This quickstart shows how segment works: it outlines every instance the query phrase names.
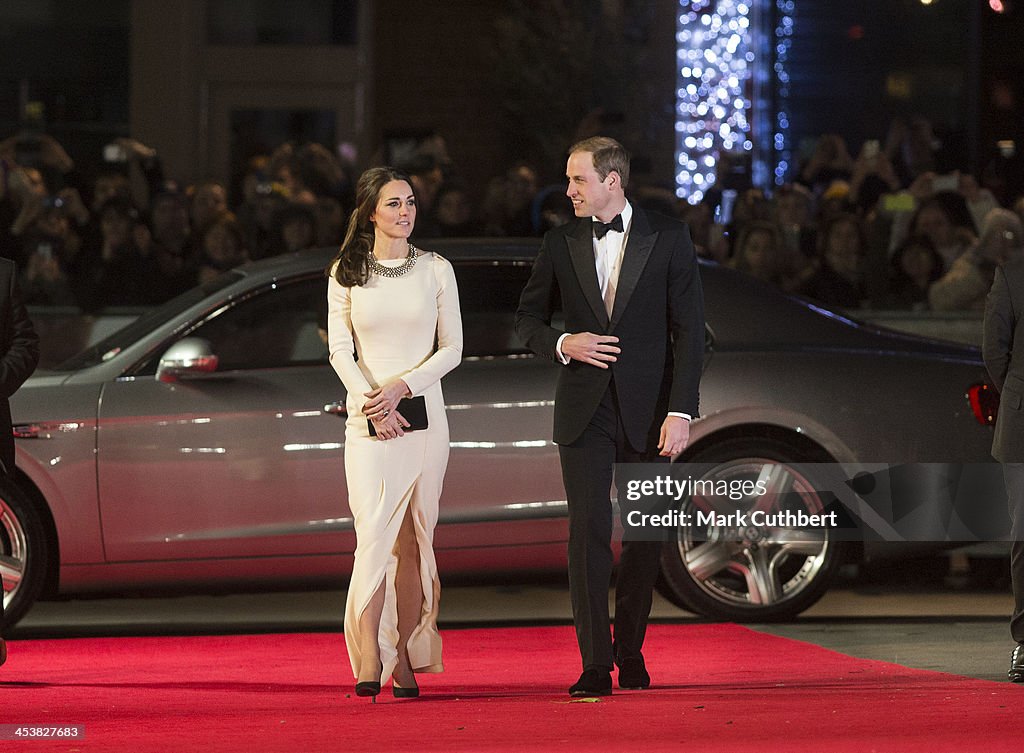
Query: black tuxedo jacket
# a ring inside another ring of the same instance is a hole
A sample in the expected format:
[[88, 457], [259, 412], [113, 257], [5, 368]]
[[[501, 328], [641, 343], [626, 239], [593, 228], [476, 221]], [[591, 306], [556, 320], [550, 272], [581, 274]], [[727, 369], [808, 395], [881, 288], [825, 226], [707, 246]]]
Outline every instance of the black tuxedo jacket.
[[993, 438], [992, 455], [1001, 462], [1024, 462], [1024, 365], [1024, 326], [1021, 326], [1024, 315], [1024, 259], [1017, 259], [996, 269], [993, 285], [987, 298], [984, 321], [983, 354], [985, 365], [995, 386], [1000, 393], [1000, 404]]
[[0, 460], [2, 464], [0, 475], [13, 473], [14, 467], [14, 444], [9, 403], [8, 399], [34, 371], [39, 359], [39, 341], [25, 308], [17, 296], [15, 288], [16, 278], [14, 262], [0, 258]]
[[[626, 436], [635, 450], [641, 451], [656, 446], [662, 422], [669, 411], [698, 415], [704, 340], [703, 297], [695, 251], [685, 223], [642, 210], [635, 204], [610, 321], [600, 294], [595, 261], [591, 218], [582, 218], [547, 233], [521, 298], [515, 321], [518, 336], [536, 354], [556, 360], [556, 343], [563, 332], [617, 335], [621, 353], [608, 370], [573, 360], [561, 368], [556, 391], [553, 438], [557, 444], [572, 444], [585, 429], [613, 378]], [[550, 326], [560, 302], [564, 317], [564, 331]]]

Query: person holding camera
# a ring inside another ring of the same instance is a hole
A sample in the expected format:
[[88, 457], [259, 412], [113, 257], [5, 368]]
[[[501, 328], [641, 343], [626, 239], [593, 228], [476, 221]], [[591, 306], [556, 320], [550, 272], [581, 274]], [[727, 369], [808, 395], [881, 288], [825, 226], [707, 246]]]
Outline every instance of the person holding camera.
[[936, 311], [981, 310], [985, 304], [986, 295], [993, 283], [996, 268], [1016, 256], [1020, 256], [1024, 247], [1024, 229], [1020, 220], [1015, 213], [1005, 209], [993, 209], [986, 215], [979, 239], [963, 254], [955, 260], [947, 273], [933, 283], [927, 292], [931, 309]]

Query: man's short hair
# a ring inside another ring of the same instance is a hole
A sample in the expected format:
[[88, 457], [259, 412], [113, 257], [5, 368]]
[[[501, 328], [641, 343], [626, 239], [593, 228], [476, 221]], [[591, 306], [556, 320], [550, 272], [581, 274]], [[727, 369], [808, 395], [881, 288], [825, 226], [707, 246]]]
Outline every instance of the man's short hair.
[[614, 171], [619, 174], [623, 190], [628, 186], [630, 162], [630, 155], [618, 141], [609, 137], [598, 136], [579, 141], [570, 148], [570, 154], [578, 152], [586, 152], [592, 155], [593, 165], [601, 180], [605, 179], [610, 172]]

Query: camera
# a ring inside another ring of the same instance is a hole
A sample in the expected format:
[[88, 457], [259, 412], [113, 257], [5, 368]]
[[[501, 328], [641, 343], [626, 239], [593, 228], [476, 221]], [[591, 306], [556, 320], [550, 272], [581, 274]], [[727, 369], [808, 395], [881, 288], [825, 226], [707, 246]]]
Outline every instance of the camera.
[[43, 205], [44, 209], [64, 209], [66, 202], [64, 198], [57, 196], [47, 196], [43, 201]]
[[127, 162], [128, 156], [124, 147], [117, 143], [110, 143], [105, 146], [103, 150], [103, 158], [106, 163], [122, 163]]
[[948, 174], [935, 177], [932, 183], [933, 192], [956, 191], [959, 185], [959, 180], [957, 174]]

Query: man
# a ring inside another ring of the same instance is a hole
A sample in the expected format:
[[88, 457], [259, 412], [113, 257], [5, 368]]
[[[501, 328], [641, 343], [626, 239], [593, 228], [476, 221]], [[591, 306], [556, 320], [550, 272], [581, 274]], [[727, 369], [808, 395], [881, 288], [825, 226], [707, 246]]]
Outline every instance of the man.
[[[584, 673], [568, 691], [574, 696], [610, 695], [612, 664], [619, 666], [619, 688], [647, 688], [651, 683], [641, 651], [659, 562], [659, 542], [624, 542], [615, 597], [614, 645], [609, 630], [608, 596], [613, 560], [611, 547], [612, 511], [610, 496], [614, 462], [664, 462], [687, 447], [690, 419], [697, 416], [704, 337], [703, 298], [695, 252], [685, 224], [632, 206], [624, 195], [629, 176], [629, 155], [616, 140], [597, 136], [574, 145], [567, 162], [568, 191], [577, 220], [547, 233], [520, 301], [516, 319], [517, 333], [533, 352], [561, 362], [554, 410], [554, 439], [558, 446], [569, 509], [569, 569], [571, 600]], [[558, 297], [565, 319], [565, 332], [550, 326]]]
[[[8, 399], [34, 371], [39, 359], [39, 340], [25, 309], [15, 292], [15, 266], [13, 262], [0, 258], [0, 354], [0, 446], [0, 475], [6, 478], [12, 474], [15, 466], [14, 444]], [[0, 636], [0, 666], [7, 660], [7, 650], [5, 640]], [[0, 625], [3, 625], [3, 589], [0, 585]]]
[[1011, 583], [1015, 603], [1010, 625], [1011, 636], [1018, 645], [1013, 649], [1008, 675], [1012, 682], [1024, 682], [1024, 404], [1024, 327], [1018, 326], [1024, 313], [1024, 257], [1018, 252], [1012, 259], [996, 269], [993, 284], [987, 298], [984, 319], [983, 358], [990, 377], [1000, 394], [1000, 403], [991, 454], [1002, 464], [1011, 520]]

